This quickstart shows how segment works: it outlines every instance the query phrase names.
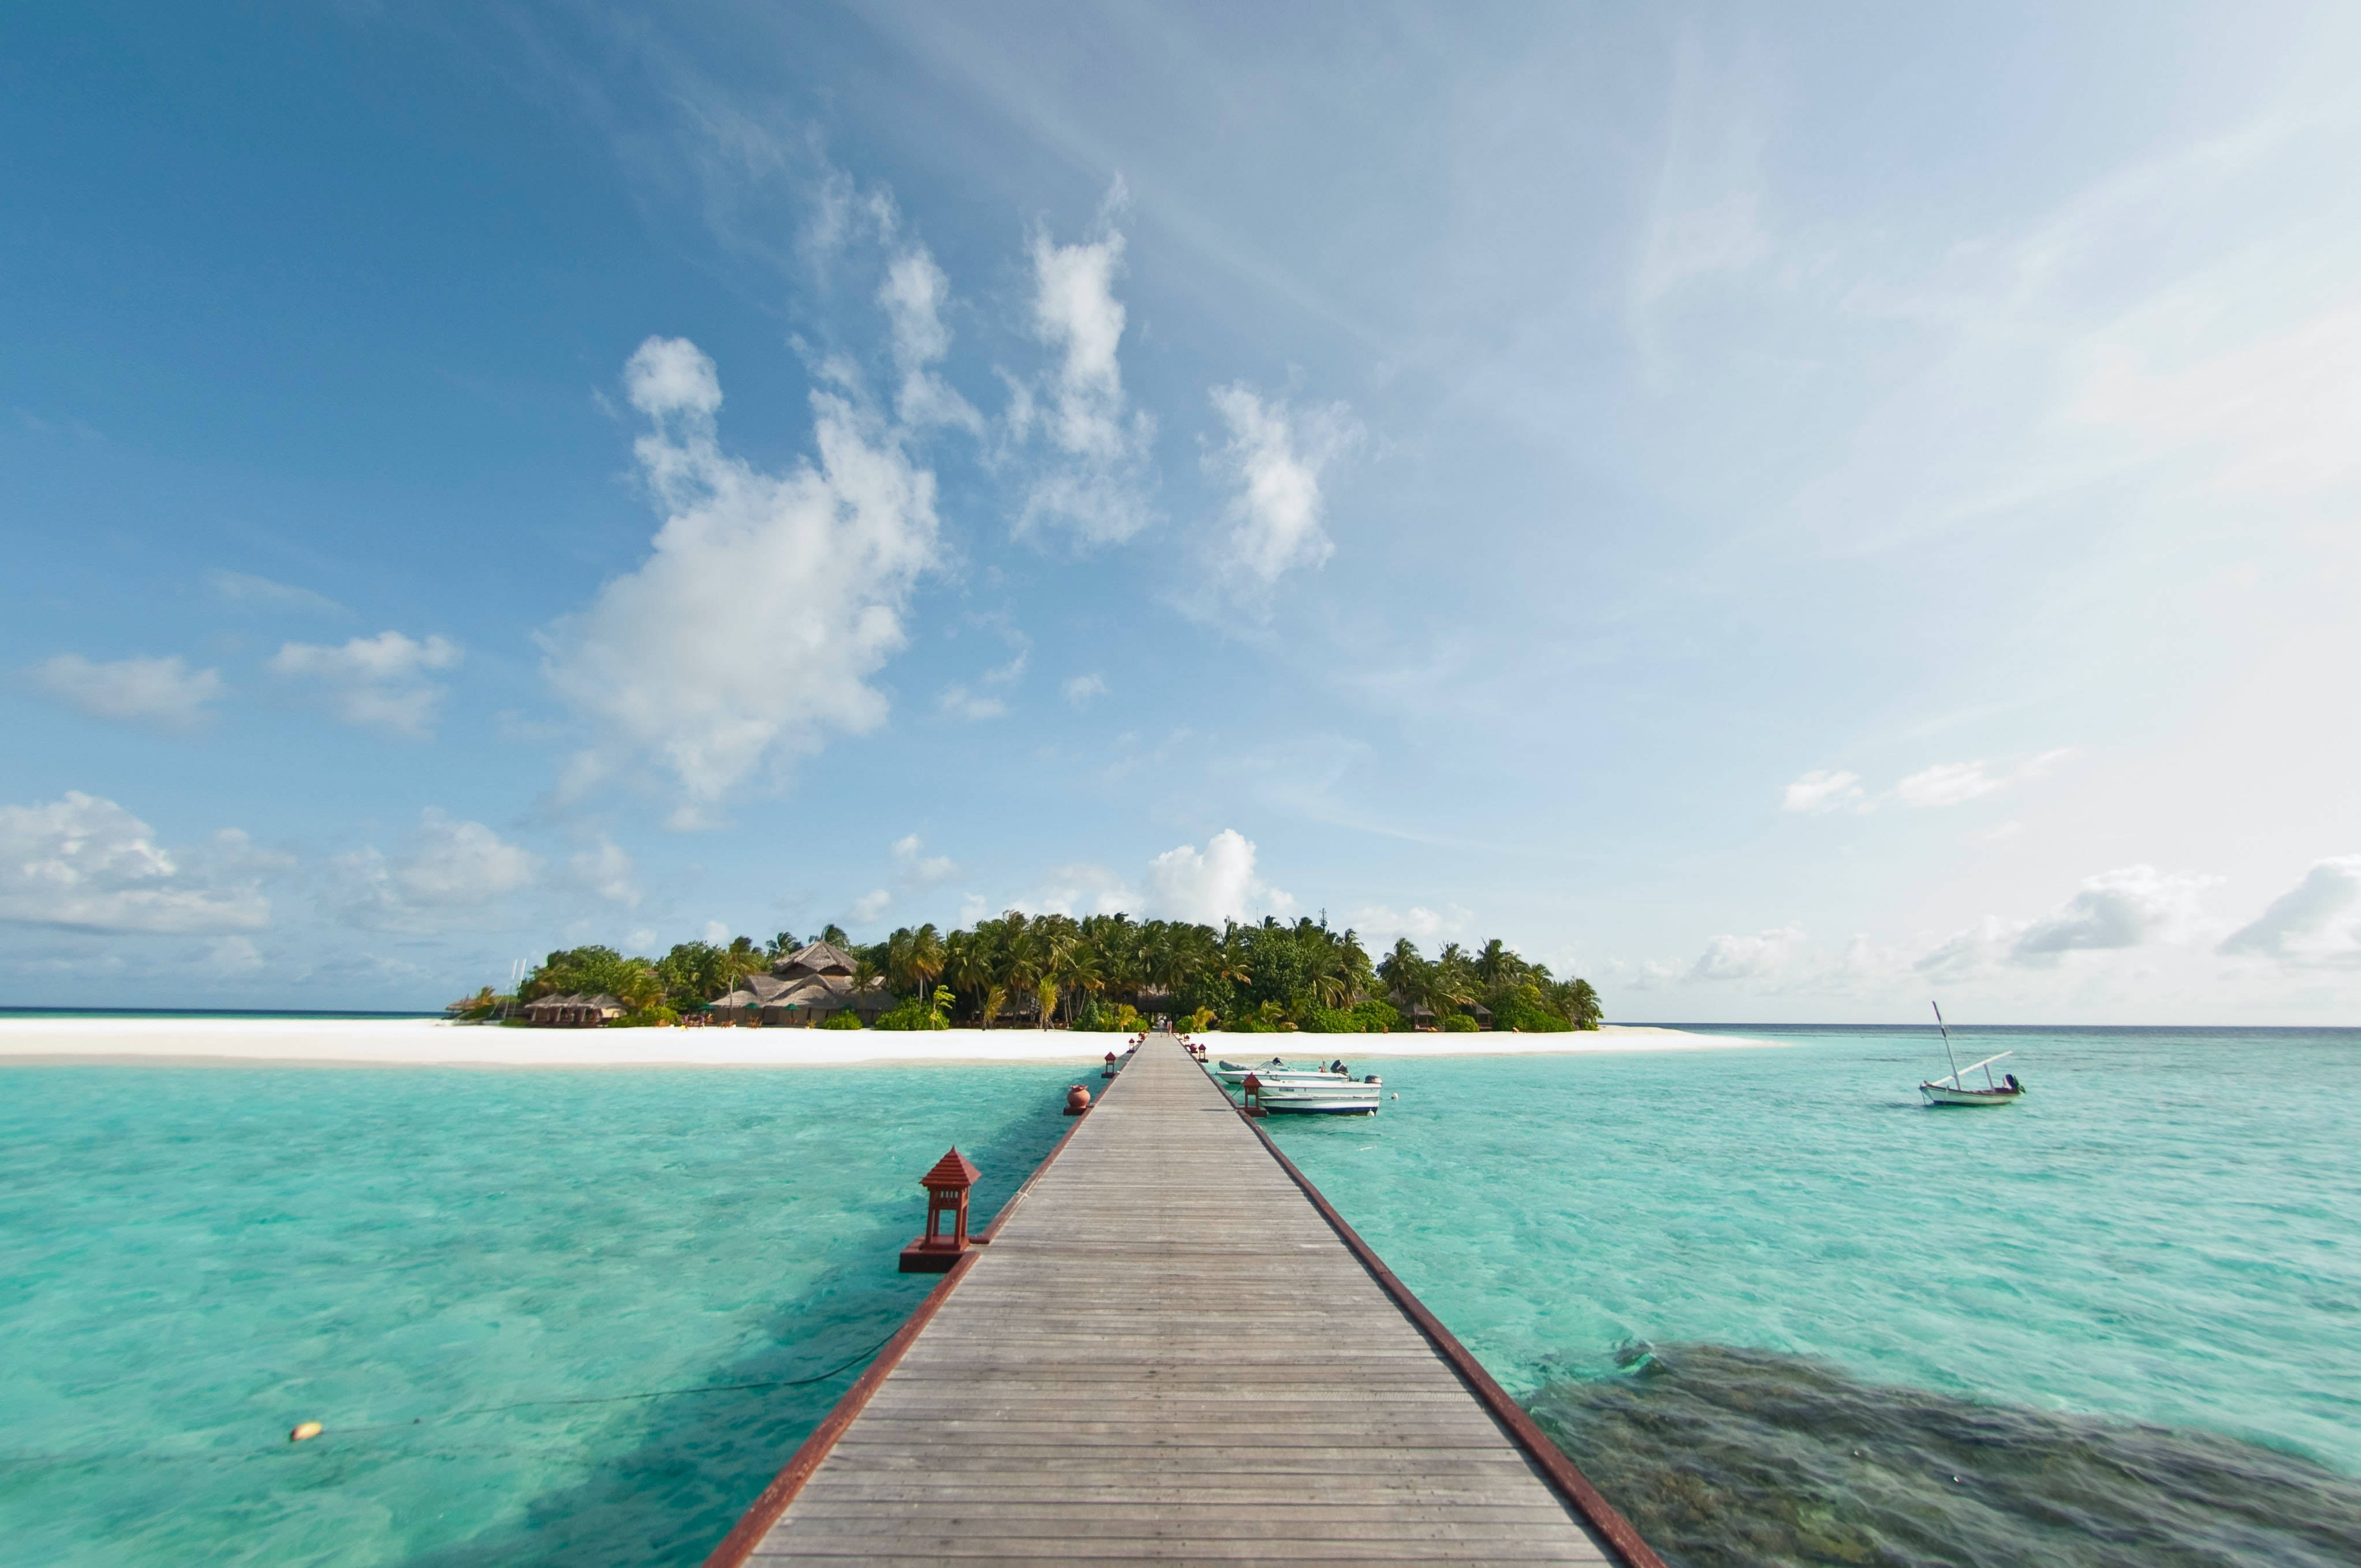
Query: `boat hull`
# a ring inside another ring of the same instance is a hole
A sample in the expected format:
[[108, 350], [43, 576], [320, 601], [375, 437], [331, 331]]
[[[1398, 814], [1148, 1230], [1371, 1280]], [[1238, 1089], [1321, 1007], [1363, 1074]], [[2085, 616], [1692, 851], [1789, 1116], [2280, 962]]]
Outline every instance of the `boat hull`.
[[1955, 1088], [1950, 1085], [1922, 1082], [1918, 1088], [1930, 1106], [1984, 1107], [2012, 1104], [2023, 1098], [2023, 1090], [1978, 1090]]
[[1259, 1083], [1256, 1100], [1267, 1113], [1376, 1114], [1379, 1109], [1381, 1084], [1374, 1082], [1355, 1082], [1333, 1080], [1320, 1082], [1285, 1080]]

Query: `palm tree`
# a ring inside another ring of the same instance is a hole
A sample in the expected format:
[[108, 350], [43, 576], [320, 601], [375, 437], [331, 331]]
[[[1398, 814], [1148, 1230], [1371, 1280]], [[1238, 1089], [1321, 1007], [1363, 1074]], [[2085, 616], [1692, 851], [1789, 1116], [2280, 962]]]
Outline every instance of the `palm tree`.
[[987, 1030], [992, 1028], [994, 1021], [1005, 1005], [1008, 993], [1004, 987], [994, 984], [988, 987], [983, 993], [981, 1009], [983, 1027]]
[[923, 996], [930, 994], [936, 979], [943, 972], [947, 957], [945, 946], [936, 927], [931, 923], [925, 923], [912, 932], [907, 963]]

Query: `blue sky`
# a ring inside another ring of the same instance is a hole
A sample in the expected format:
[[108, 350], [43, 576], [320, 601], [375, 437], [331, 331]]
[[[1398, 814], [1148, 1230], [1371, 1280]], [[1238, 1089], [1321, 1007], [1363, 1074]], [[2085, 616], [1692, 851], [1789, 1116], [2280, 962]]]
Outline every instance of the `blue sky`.
[[2344, 6], [1559, 9], [886, 7], [346, 5], [336, 7], [20, 6], [1, 22], [0, 507], [13, 613], [0, 622], [0, 1001], [22, 1004], [432, 1006], [556, 945], [962, 921], [1011, 905], [1210, 917], [1323, 913], [1376, 940], [1502, 938], [1600, 986], [1614, 1018], [1770, 1021], [1914, 1019], [1932, 994], [1971, 1021], [2350, 1022], [2361, 994], [2361, 806], [2352, 704], [2361, 419], [2361, 16]]

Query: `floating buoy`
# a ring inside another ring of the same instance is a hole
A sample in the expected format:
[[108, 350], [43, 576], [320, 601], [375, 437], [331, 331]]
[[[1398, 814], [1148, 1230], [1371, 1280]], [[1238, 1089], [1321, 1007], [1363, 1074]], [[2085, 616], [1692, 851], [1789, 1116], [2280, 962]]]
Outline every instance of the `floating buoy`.
[[1394, 1101], [1399, 1101], [1400, 1095], [1398, 1091], [1391, 1093], [1390, 1098]]
[[298, 1442], [309, 1440], [321, 1435], [324, 1430], [322, 1423], [316, 1420], [307, 1420], [294, 1427], [290, 1434], [290, 1442]]

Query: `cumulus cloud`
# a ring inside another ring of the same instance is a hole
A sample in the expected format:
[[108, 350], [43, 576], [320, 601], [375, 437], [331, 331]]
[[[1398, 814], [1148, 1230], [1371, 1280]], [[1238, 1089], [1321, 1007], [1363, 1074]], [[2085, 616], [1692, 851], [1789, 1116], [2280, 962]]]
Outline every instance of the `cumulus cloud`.
[[893, 895], [889, 890], [878, 888], [854, 900], [850, 910], [852, 920], [858, 924], [866, 924], [876, 920], [893, 904]]
[[949, 297], [949, 280], [924, 247], [914, 247], [891, 260], [877, 297], [890, 322], [894, 359], [900, 382], [895, 398], [895, 411], [903, 422], [915, 428], [934, 424], [957, 426], [981, 437], [984, 429], [982, 415], [933, 369], [948, 353], [952, 336], [940, 313]]
[[205, 706], [220, 697], [225, 686], [216, 669], [191, 670], [179, 655], [158, 658], [136, 657], [104, 663], [93, 662], [78, 654], [60, 653], [33, 667], [30, 673], [34, 685], [49, 696], [93, 717], [185, 733], [213, 717]]
[[1037, 337], [1059, 356], [1040, 404], [1022, 384], [1012, 387], [1011, 434], [1019, 443], [1030, 439], [1037, 425], [1054, 455], [1048, 470], [1035, 477], [1017, 522], [1020, 535], [1045, 528], [1062, 528], [1085, 545], [1122, 542], [1153, 521], [1141, 488], [1146, 456], [1154, 436], [1154, 420], [1144, 411], [1130, 411], [1123, 387], [1118, 353], [1127, 312], [1113, 291], [1125, 248], [1124, 236], [1103, 222], [1099, 238], [1060, 247], [1038, 230], [1029, 245], [1035, 284], [1033, 324]]
[[1815, 771], [1806, 773], [1785, 786], [1781, 807], [1789, 812], [1819, 813], [1846, 808], [1865, 809], [1867, 802], [1857, 774], [1844, 771]]
[[1097, 698], [1105, 695], [1108, 689], [1107, 684], [1102, 675], [1093, 673], [1074, 676], [1064, 682], [1061, 688], [1064, 698], [1071, 705], [1079, 708], [1086, 707]]
[[203, 575], [206, 587], [223, 600], [242, 607], [321, 614], [346, 614], [345, 607], [315, 591], [257, 576], [214, 568]]
[[2296, 965], [2361, 966], [2361, 854], [2328, 858], [2315, 863], [2295, 887], [2273, 901], [2256, 920], [2232, 933], [2219, 947], [2220, 953], [2231, 957], [2269, 959]]
[[1185, 844], [1157, 856], [1148, 866], [1146, 880], [1148, 914], [1166, 918], [1216, 924], [1224, 919], [1253, 920], [1267, 915], [1289, 915], [1297, 907], [1294, 898], [1263, 882], [1257, 873], [1257, 846], [1232, 828], [1214, 834], [1202, 852]]
[[2015, 764], [1997, 767], [1984, 761], [1935, 765], [1899, 781], [1894, 792], [1905, 806], [1919, 807], [1948, 806], [1975, 800], [2046, 774], [2057, 762], [2069, 754], [2069, 749], [2059, 749], [2030, 757]]
[[924, 856], [922, 840], [917, 834], [910, 834], [891, 845], [891, 853], [901, 879], [910, 884], [922, 887], [939, 885], [958, 877], [960, 867], [948, 856]]
[[344, 858], [339, 866], [346, 886], [343, 913], [350, 923], [372, 929], [423, 930], [464, 918], [533, 882], [539, 870], [536, 859], [479, 822], [451, 819], [439, 810], [428, 807], [397, 855], [390, 858], [373, 847]]
[[1687, 973], [1690, 980], [1715, 981], [1770, 980], [1779, 975], [1805, 942], [1805, 932], [1793, 925], [1752, 935], [1719, 935], [1713, 937]]
[[2202, 893], [2222, 879], [2190, 872], [2164, 872], [2150, 865], [2139, 864], [2104, 872], [2085, 880], [2073, 896], [2054, 911], [2039, 918], [2009, 920], [1993, 915], [1944, 940], [1916, 961], [1914, 968], [1921, 973], [1958, 975], [2002, 965], [2037, 968], [2056, 967], [2069, 953], [2125, 950], [2157, 941], [2186, 942], [2198, 931]]
[[112, 800], [70, 791], [59, 801], [33, 806], [0, 806], [0, 920], [27, 925], [111, 933], [218, 933], [261, 927], [269, 923], [270, 906], [251, 878], [237, 876], [244, 835], [225, 835], [214, 864], [188, 863], [159, 844], [150, 827]]
[[1226, 443], [1206, 459], [1208, 470], [1236, 491], [1225, 509], [1229, 529], [1220, 555], [1224, 571], [1242, 581], [1267, 587], [1290, 568], [1319, 566], [1334, 554], [1334, 543], [1323, 527], [1322, 474], [1335, 458], [1361, 438], [1362, 431], [1345, 404], [1295, 411], [1277, 400], [1267, 401], [1242, 383], [1213, 389], [1210, 398], [1229, 432]]
[[601, 775], [627, 755], [648, 754], [675, 777], [685, 798], [675, 825], [699, 826], [707, 807], [761, 767], [818, 750], [832, 732], [864, 733], [884, 721], [887, 699], [867, 681], [906, 641], [901, 616], [916, 579], [938, 561], [934, 480], [844, 400], [824, 391], [812, 395], [819, 464], [770, 476], [720, 449], [715, 423], [722, 395], [713, 362], [686, 339], [649, 338], [632, 356], [624, 372], [628, 397], [652, 424], [634, 450], [650, 493], [667, 515], [645, 563], [606, 585], [588, 609], [553, 628], [545, 672], [561, 696], [603, 732], [575, 770], [577, 783]]
[[2221, 879], [2187, 872], [2166, 873], [2143, 863], [2109, 872], [2090, 878], [2062, 909], [2026, 927], [2011, 943], [2010, 959], [2018, 963], [2047, 964], [2070, 951], [2133, 948], [2158, 937], [2182, 937], [2198, 916], [2200, 894]]
[[346, 722], [413, 738], [427, 736], [445, 689], [427, 679], [427, 674], [455, 668], [464, 657], [456, 644], [433, 634], [419, 641], [390, 629], [372, 638], [355, 637], [339, 647], [288, 641], [269, 660], [269, 669], [281, 676], [320, 683], [334, 712]]

